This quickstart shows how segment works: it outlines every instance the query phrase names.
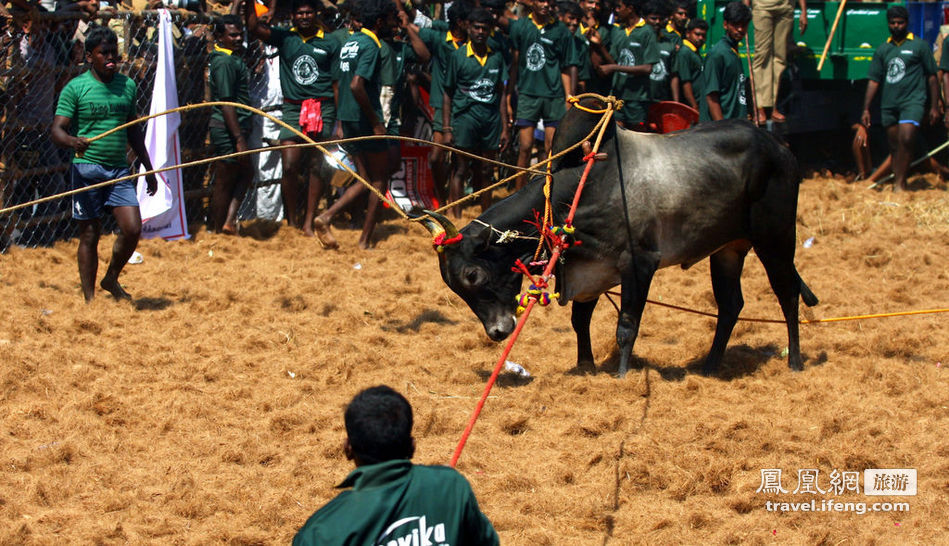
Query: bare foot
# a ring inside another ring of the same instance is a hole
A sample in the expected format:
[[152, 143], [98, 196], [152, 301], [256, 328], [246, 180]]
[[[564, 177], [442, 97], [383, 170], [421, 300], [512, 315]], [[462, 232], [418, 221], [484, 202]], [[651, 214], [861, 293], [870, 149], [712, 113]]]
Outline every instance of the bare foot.
[[103, 278], [99, 286], [110, 293], [116, 300], [131, 300], [132, 298], [130, 294], [124, 290], [120, 284], [115, 280]]
[[372, 250], [372, 248], [371, 244], [367, 241], [360, 240], [358, 243], [358, 247], [362, 250]]
[[339, 246], [337, 241], [330, 231], [330, 226], [318, 217], [313, 220], [313, 230], [323, 248], [326, 249], [338, 249]]
[[775, 109], [772, 112], [772, 121], [776, 123], [782, 123], [786, 121], [787, 120], [786, 116], [782, 114], [782, 113]]
[[221, 232], [226, 235], [238, 235], [238, 229], [236, 225], [230, 225], [226, 224], [221, 228]]

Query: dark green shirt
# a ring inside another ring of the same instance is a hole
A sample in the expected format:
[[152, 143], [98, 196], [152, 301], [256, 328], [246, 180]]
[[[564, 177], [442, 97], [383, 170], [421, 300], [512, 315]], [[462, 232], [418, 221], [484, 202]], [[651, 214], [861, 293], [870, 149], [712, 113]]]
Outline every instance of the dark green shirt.
[[[738, 54], [737, 45], [725, 36], [712, 47], [707, 55], [703, 72], [702, 86], [704, 95], [714, 92], [718, 93], [724, 119], [745, 119], [747, 115], [747, 104], [745, 92], [745, 85], [746, 75], [744, 71], [744, 66]], [[703, 99], [700, 103], [700, 121], [711, 121], [708, 108], [707, 101]]]
[[[90, 69], [67, 82], [60, 95], [54, 115], [68, 117], [77, 137], [92, 138], [127, 122], [129, 118], [135, 115], [136, 86], [133, 80], [121, 74], [115, 74], [110, 82], [104, 83], [95, 78]], [[72, 161], [76, 163], [93, 163], [109, 167], [128, 167], [126, 154], [127, 140], [127, 130], [123, 129], [91, 143], [82, 157], [74, 157]]]
[[[612, 92], [613, 76], [601, 76], [596, 73], [592, 66], [591, 52], [592, 46], [587, 38], [585, 32], [590, 29], [581, 23], [578, 28], [577, 35], [582, 37], [587, 48], [584, 54], [585, 58], [580, 59], [581, 63], [577, 69], [580, 74], [579, 79], [586, 82], [586, 91], [600, 94], [604, 96], [609, 96]], [[611, 51], [612, 26], [606, 25], [601, 25], [596, 28], [602, 45], [606, 51]], [[584, 63], [589, 64], [589, 78], [584, 81]]]
[[536, 97], [565, 99], [565, 92], [561, 75], [570, 66], [578, 66], [579, 62], [572, 37], [564, 24], [555, 18], [539, 28], [532, 17], [528, 16], [511, 21], [509, 27], [510, 37], [515, 49], [519, 52], [519, 60], [517, 70], [517, 91], [522, 94]]
[[673, 74], [676, 51], [676, 43], [661, 30], [657, 43], [660, 55], [660, 61], [654, 64], [652, 72], [650, 75], [650, 90], [651, 98], [654, 102], [671, 100], [672, 96], [671, 91], [671, 79]]
[[366, 117], [353, 95], [350, 87], [353, 77], [357, 75], [365, 79], [365, 86], [369, 101], [379, 121], [383, 120], [380, 101], [381, 85], [381, 67], [380, 56], [381, 44], [372, 32], [364, 28], [359, 32], [353, 33], [342, 47], [340, 51], [339, 66], [339, 92], [338, 117], [339, 121], [355, 122], [366, 121]]
[[499, 116], [501, 94], [506, 68], [502, 54], [489, 48], [482, 62], [475, 54], [470, 43], [451, 54], [445, 76], [443, 88], [451, 99], [452, 116], [467, 113], [482, 119]]
[[927, 42], [915, 39], [911, 32], [902, 43], [897, 44], [889, 38], [875, 50], [868, 71], [868, 78], [881, 84], [882, 88], [881, 99], [881, 108], [888, 108], [910, 104], [927, 104], [927, 77], [936, 73], [936, 67], [930, 47]]
[[440, 110], [442, 105], [442, 83], [450, 55], [467, 42], [456, 42], [450, 31], [442, 30], [437, 30], [433, 28], [424, 28], [419, 30], [419, 36], [428, 49], [431, 55], [431, 70], [430, 105], [434, 108]]
[[[223, 101], [234, 102], [250, 106], [249, 91], [250, 70], [241, 56], [232, 54], [232, 51], [216, 46], [209, 56], [209, 72], [208, 81], [210, 101]], [[239, 125], [244, 128], [249, 128], [252, 120], [252, 113], [246, 109], [235, 108]], [[224, 119], [220, 106], [212, 107], [211, 119], [216, 121], [223, 125]]]
[[338, 487], [351, 489], [340, 494], [310, 517], [293, 539], [293, 546], [315, 546], [340, 545], [367, 546], [401, 544], [420, 545], [424, 544], [460, 546], [471, 545], [498, 545], [500, 539], [488, 519], [482, 514], [469, 484], [456, 470], [447, 467], [414, 465], [409, 460], [396, 460], [356, 468]]
[[944, 40], [941, 45], [941, 53], [940, 60], [938, 64], [938, 69], [944, 71], [949, 72], [949, 55], [947, 55], [947, 43], [949, 40]]
[[410, 63], [417, 62], [418, 58], [410, 45], [404, 41], [398, 40], [387, 41], [383, 40], [380, 52], [381, 72], [381, 85], [393, 87], [393, 94], [390, 104], [391, 114], [387, 129], [387, 134], [398, 135], [401, 124], [401, 118], [400, 114], [406, 75], [405, 66]]
[[333, 97], [332, 83], [333, 79], [333, 63], [338, 58], [339, 46], [338, 40], [319, 31], [316, 35], [305, 39], [293, 29], [272, 28], [270, 39], [266, 42], [279, 50], [279, 71], [281, 88], [284, 99], [295, 101], [321, 97], [328, 98]]
[[[628, 31], [624, 28], [617, 26], [613, 27], [611, 40], [612, 46], [611, 54], [616, 63], [622, 66], [635, 66], [647, 64], [653, 65], [660, 62], [660, 56], [655, 29], [642, 21]], [[622, 100], [642, 103], [650, 101], [650, 75], [637, 76], [616, 72], [613, 79], [613, 94]]]
[[[700, 103], [704, 101], [704, 95], [702, 91], [702, 82], [703, 62], [694, 45], [686, 39], [676, 55], [674, 73], [678, 75], [681, 84], [691, 82], [694, 97]], [[685, 100], [683, 95], [680, 100]]]

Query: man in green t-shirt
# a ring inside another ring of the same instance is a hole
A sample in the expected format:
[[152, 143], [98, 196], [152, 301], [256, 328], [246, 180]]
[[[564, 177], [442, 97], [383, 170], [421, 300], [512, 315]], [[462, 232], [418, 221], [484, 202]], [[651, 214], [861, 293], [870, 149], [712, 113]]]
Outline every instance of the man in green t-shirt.
[[[418, 63], [426, 63], [431, 59], [431, 54], [419, 36], [406, 11], [398, 10], [398, 16], [404, 33], [400, 36], [394, 36], [382, 41], [381, 58], [381, 75], [383, 116], [386, 121], [386, 135], [399, 136], [402, 124], [401, 111], [407, 79], [406, 67]], [[388, 168], [389, 178], [401, 168], [401, 141], [396, 139], [387, 140]]]
[[668, 33], [665, 28], [667, 20], [671, 13], [669, 4], [663, 0], [649, 0], [644, 7], [644, 13], [647, 24], [655, 29], [660, 60], [653, 65], [653, 69], [650, 75], [650, 98], [652, 103], [673, 100], [677, 100], [677, 89], [674, 93], [671, 84], [675, 59], [680, 41], [678, 35], [674, 33]]
[[934, 125], [939, 122], [941, 102], [936, 75], [936, 66], [928, 43], [916, 39], [908, 30], [909, 12], [903, 5], [895, 5], [886, 10], [890, 36], [873, 54], [868, 72], [868, 81], [861, 120], [866, 127], [870, 127], [871, 117], [869, 108], [878, 90], [882, 86], [881, 105], [881, 122], [886, 131], [892, 160], [894, 179], [894, 191], [906, 190], [906, 179], [920, 124], [924, 119], [928, 99], [930, 122]]
[[723, 14], [723, 25], [725, 34], [720, 41], [711, 48], [707, 56], [703, 73], [702, 85], [705, 95], [705, 100], [700, 102], [700, 121], [715, 121], [725, 119], [746, 119], [748, 112], [746, 96], [746, 75], [744, 66], [738, 54], [739, 43], [745, 38], [751, 15], [751, 9], [740, 1], [733, 1], [726, 5]]
[[661, 61], [655, 32], [638, 13], [635, 0], [617, 0], [615, 10], [617, 25], [612, 28], [611, 49], [607, 52], [601, 43], [598, 47], [604, 63], [597, 68], [595, 59], [593, 66], [605, 75], [613, 75], [613, 94], [624, 102], [622, 109], [616, 113], [617, 125], [627, 129], [642, 129], [647, 119], [647, 109], [651, 101], [650, 88], [650, 76], [656, 63]]
[[[343, 135], [347, 139], [386, 134], [381, 102], [381, 56], [382, 40], [390, 38], [398, 27], [397, 10], [392, 0], [356, 0], [356, 5], [351, 11], [355, 31], [341, 48], [338, 66], [339, 103], [338, 114]], [[346, 144], [346, 149], [351, 152], [359, 174], [381, 193], [385, 193], [389, 175], [387, 144], [384, 139], [367, 139]], [[337, 248], [338, 244], [329, 227], [337, 214], [363, 196], [367, 189], [363, 184], [357, 182], [348, 188], [342, 197], [315, 219], [313, 225], [316, 234], [325, 248]], [[372, 234], [376, 223], [380, 199], [373, 192], [369, 198], [362, 231], [358, 243], [361, 249], [370, 249]]]
[[[515, 89], [517, 94], [515, 125], [518, 129], [518, 167], [528, 167], [534, 143], [534, 130], [541, 119], [544, 124], [544, 159], [549, 155], [555, 130], [566, 111], [567, 99], [576, 94], [577, 68], [579, 62], [571, 34], [555, 14], [554, 0], [534, 0], [527, 5], [529, 15], [509, 22], [508, 31], [515, 50], [510, 69], [509, 89]], [[527, 174], [522, 174], [517, 178], [516, 186], [519, 190], [527, 183]]]
[[[244, 0], [248, 31], [266, 44], [276, 47], [279, 53], [279, 76], [283, 98], [282, 121], [294, 127], [315, 141], [332, 139], [335, 122], [338, 89], [333, 76], [334, 63], [338, 56], [340, 44], [338, 40], [331, 36], [319, 15], [322, 5], [318, 0], [293, 0], [291, 16], [294, 26], [289, 29], [271, 27], [258, 19], [255, 10], [255, 0]], [[305, 236], [313, 236], [312, 220], [325, 186], [318, 173], [322, 156], [317, 149], [309, 148], [286, 148], [281, 151], [282, 165], [281, 192], [284, 204], [284, 212], [288, 225], [301, 228]], [[310, 173], [305, 216], [301, 220], [299, 206], [302, 189], [300, 179], [305, 172]], [[278, 137], [282, 145], [302, 143], [303, 139], [283, 126]]]
[[344, 419], [347, 437], [343, 449], [345, 456], [357, 466], [337, 488], [348, 488], [312, 515], [295, 535], [292, 546], [423, 544], [448, 544], [452, 546], [490, 546], [499, 544], [499, 537], [488, 519], [481, 511], [470, 485], [462, 475], [450, 467], [417, 465], [410, 462], [416, 448], [412, 434], [413, 419], [411, 405], [403, 396], [387, 386], [375, 386], [359, 392], [345, 409]]
[[[483, 8], [475, 8], [468, 15], [468, 43], [450, 56], [442, 84], [443, 98], [444, 126], [453, 128], [447, 135], [446, 143], [491, 160], [495, 159], [499, 150], [505, 147], [509, 139], [507, 123], [507, 108], [504, 93], [505, 62], [501, 52], [492, 50], [487, 44], [488, 38], [495, 25], [495, 19], [489, 11]], [[465, 181], [471, 172], [472, 186], [476, 192], [484, 186], [484, 164], [459, 154], [456, 154], [449, 190], [449, 203], [461, 199]], [[491, 193], [487, 192], [481, 195], [480, 201], [482, 212], [491, 205]], [[461, 206], [452, 207], [452, 214], [457, 218], [461, 217]]]
[[580, 0], [578, 4], [584, 14], [578, 26], [577, 35], [584, 38], [586, 46], [586, 57], [582, 59], [579, 69], [581, 82], [585, 73], [585, 64], [589, 65], [589, 77], [586, 81], [584, 91], [596, 93], [605, 96], [610, 96], [612, 88], [612, 77], [604, 75], [593, 69], [594, 65], [598, 66], [604, 64], [599, 57], [597, 63], [592, 62], [593, 57], [598, 55], [597, 51], [591, 42], [595, 41], [608, 51], [612, 34], [612, 27], [608, 22], [608, 14], [604, 13], [602, 0]]
[[688, 23], [683, 44], [676, 56], [672, 87], [678, 90], [678, 101], [700, 111], [700, 102], [704, 102], [704, 96], [702, 88], [702, 75], [704, 64], [699, 52], [705, 43], [709, 25], [705, 20], [696, 18]]
[[[240, 54], [243, 46], [243, 23], [237, 15], [226, 15], [216, 19], [214, 23], [215, 45], [209, 56], [208, 88], [211, 102], [233, 102], [249, 106], [249, 88], [250, 70]], [[218, 160], [215, 165], [214, 184], [211, 199], [210, 229], [227, 234], [237, 234], [237, 212], [246, 189], [254, 177], [249, 156], [245, 155], [226, 159]], [[209, 126], [209, 137], [218, 157], [246, 151], [253, 117], [250, 111], [232, 106], [214, 106], [212, 110]]]
[[[90, 31], [85, 40], [86, 62], [91, 68], [68, 82], [61, 92], [51, 130], [51, 139], [56, 145], [76, 150], [71, 167], [71, 190], [130, 175], [125, 146], [130, 146], [146, 170], [153, 170], [140, 125], [134, 125], [94, 141], [89, 140], [137, 118], [135, 106], [136, 86], [131, 79], [117, 72], [118, 42], [115, 33], [107, 27], [97, 27]], [[134, 183], [129, 179], [114, 184], [72, 195], [72, 215], [79, 223], [79, 243], [77, 255], [82, 291], [87, 303], [94, 298], [98, 259], [97, 246], [101, 233], [101, 218], [105, 208], [110, 208], [120, 230], [115, 242], [110, 263], [100, 286], [118, 299], [132, 299], [118, 282], [119, 274], [134, 252], [141, 234], [142, 222]], [[153, 196], [157, 190], [157, 179], [153, 173], [145, 177], [147, 193]]]

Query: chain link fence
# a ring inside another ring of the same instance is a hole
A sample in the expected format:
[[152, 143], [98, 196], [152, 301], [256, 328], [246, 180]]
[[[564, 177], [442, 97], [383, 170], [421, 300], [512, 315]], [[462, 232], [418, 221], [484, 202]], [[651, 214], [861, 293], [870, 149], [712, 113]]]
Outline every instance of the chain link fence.
[[[59, 92], [68, 81], [85, 70], [83, 37], [91, 24], [106, 24], [116, 32], [122, 57], [120, 71], [133, 79], [138, 87], [137, 110], [141, 116], [148, 115], [156, 67], [158, 12], [121, 12], [92, 21], [85, 21], [75, 14], [20, 13], [5, 21], [5, 28], [0, 38], [0, 99], [3, 120], [0, 126], [0, 203], [5, 207], [60, 193], [68, 189], [68, 176], [71, 150], [57, 148], [52, 142], [49, 133]], [[172, 13], [179, 105], [197, 104], [206, 101], [208, 56], [212, 41], [211, 15]], [[76, 235], [76, 226], [70, 219], [71, 199], [67, 197], [4, 214], [0, 218], [0, 251], [12, 244], [29, 247], [48, 244]], [[182, 112], [179, 135], [182, 163], [208, 157], [214, 154], [206, 140], [210, 109], [200, 108]], [[201, 166], [184, 169], [182, 173], [189, 224], [204, 222], [213, 167]], [[258, 107], [266, 93], [266, 55], [259, 43], [254, 40], [244, 53], [253, 74]], [[245, 202], [244, 216], [254, 215], [253, 204]], [[280, 176], [279, 169], [260, 183], [267, 183]], [[114, 228], [107, 219], [105, 230]]]

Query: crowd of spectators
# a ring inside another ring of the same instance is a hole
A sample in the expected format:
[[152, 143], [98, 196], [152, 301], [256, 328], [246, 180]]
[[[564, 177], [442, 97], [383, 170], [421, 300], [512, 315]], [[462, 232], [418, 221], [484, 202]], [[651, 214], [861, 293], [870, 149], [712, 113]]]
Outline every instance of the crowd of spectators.
[[[614, 95], [625, 102], [615, 120], [626, 130], [649, 131], [649, 110], [660, 101], [676, 101], [697, 111], [702, 121], [731, 118], [782, 121], [785, 115], [776, 108], [776, 86], [786, 62], [787, 21], [790, 5], [731, 3], [724, 8], [722, 39], [705, 45], [710, 25], [696, 16], [695, 0], [458, 0], [446, 4], [389, 0], [132, 0], [130, 4], [86, 0], [13, 0], [1, 14], [7, 31], [0, 37], [5, 70], [0, 82], [4, 113], [2, 159], [5, 170], [18, 169], [19, 177], [3, 176], [0, 190], [5, 206], [66, 190], [68, 154], [50, 145], [48, 132], [58, 91], [83, 69], [83, 39], [92, 25], [105, 24], [117, 31], [124, 72], [136, 81], [141, 98], [150, 96], [155, 59], [155, 20], [148, 11], [164, 7], [187, 11], [175, 18], [176, 65], [180, 104], [193, 104], [208, 100], [240, 100], [269, 111], [318, 140], [355, 136], [405, 134], [459, 147], [486, 158], [500, 156], [524, 166], [549, 152], [552, 135], [575, 95], [586, 91]], [[371, 247], [378, 202], [365, 188], [338, 189], [327, 183], [332, 176], [320, 155], [293, 148], [214, 168], [208, 222], [209, 229], [236, 234], [238, 210], [247, 187], [280, 181], [244, 200], [243, 213], [283, 220], [332, 249], [338, 246], [331, 229], [338, 214], [347, 211], [352, 225], [363, 224], [360, 246]], [[219, 152], [301, 142], [292, 132], [242, 114], [238, 125], [226, 114], [201, 109], [185, 115], [180, 132], [184, 161]], [[429, 161], [436, 192], [442, 201], [453, 201], [490, 179], [483, 165], [432, 146]], [[346, 149], [359, 172], [380, 191], [401, 165], [398, 143], [367, 140]], [[52, 240], [69, 230], [63, 224], [22, 221], [30, 217], [51, 218], [68, 209], [56, 202], [27, 210], [0, 232], [0, 243], [42, 244], [29, 228]], [[767, 44], [760, 44], [755, 66], [756, 88], [749, 86], [748, 65], [737, 50], [754, 18], [764, 30], [768, 23], [775, 28]], [[205, 187], [207, 175], [195, 168], [183, 174], [186, 191]], [[231, 84], [220, 78], [238, 73], [242, 81]], [[479, 201], [483, 209], [491, 203], [490, 193]], [[226, 61], [232, 53], [241, 63]], [[867, 158], [856, 158], [861, 169]]]

